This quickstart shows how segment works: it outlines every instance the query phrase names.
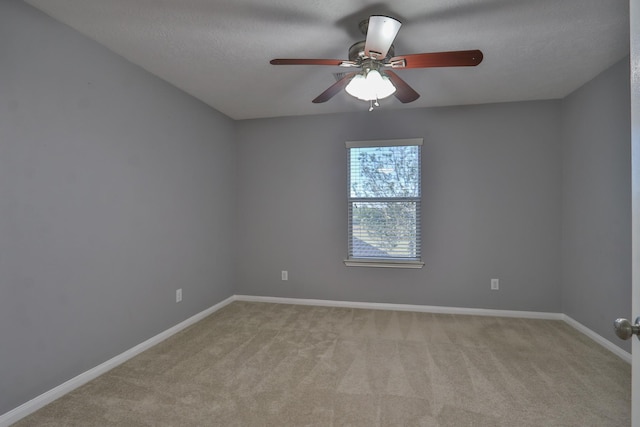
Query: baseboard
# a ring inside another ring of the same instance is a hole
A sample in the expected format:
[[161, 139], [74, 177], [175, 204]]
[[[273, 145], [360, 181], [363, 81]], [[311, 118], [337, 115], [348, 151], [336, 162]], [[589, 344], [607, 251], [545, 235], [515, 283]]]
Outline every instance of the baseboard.
[[632, 360], [631, 354], [622, 349], [595, 332], [566, 315], [561, 313], [482, 309], [435, 306], [358, 302], [304, 299], [239, 295], [235, 295], [234, 299], [239, 301], [262, 302], [288, 304], [355, 308], [422, 312], [448, 314], [523, 318], [534, 319], [559, 320], [563, 321], [630, 364]]
[[215, 312], [234, 301], [260, 302], [286, 304], [354, 308], [451, 314], [555, 320], [561, 320], [587, 336], [625, 361], [631, 363], [631, 354], [625, 351], [567, 315], [560, 313], [467, 308], [402, 304], [379, 303], [289, 298], [240, 295], [234, 295], [178, 324], [109, 360], [81, 374], [0, 416], [0, 427], [7, 427], [70, 392], [163, 341], [171, 336]]
[[194, 324], [232, 302], [236, 300], [235, 296], [232, 296], [219, 303], [199, 313], [122, 353], [50, 390], [42, 394], [14, 409], [0, 416], [0, 427], [7, 427], [50, 403], [66, 394], [83, 385], [152, 347], [184, 329]]
[[632, 363], [632, 354], [622, 349], [610, 341], [578, 322], [567, 315], [563, 315], [563, 320], [568, 324], [608, 350], [615, 354], [625, 361], [630, 364]]
[[402, 304], [359, 302], [327, 300], [252, 296], [241, 295], [235, 295], [235, 300], [241, 301], [304, 305], [338, 307], [368, 309], [422, 312], [430, 313], [453, 314], [484, 316], [505, 317], [556, 320], [562, 320], [564, 315], [560, 313], [504, 310], [488, 309], [466, 308]]

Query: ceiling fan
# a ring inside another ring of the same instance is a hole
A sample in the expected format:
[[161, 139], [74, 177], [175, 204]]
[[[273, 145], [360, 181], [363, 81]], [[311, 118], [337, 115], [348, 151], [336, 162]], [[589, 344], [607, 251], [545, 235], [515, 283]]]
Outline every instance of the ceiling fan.
[[483, 60], [483, 53], [479, 50], [468, 50], [414, 54], [395, 56], [393, 42], [401, 26], [401, 22], [391, 17], [380, 15], [373, 15], [368, 19], [360, 22], [360, 29], [367, 39], [357, 42], [349, 47], [349, 60], [329, 59], [274, 59], [269, 62], [274, 65], [325, 65], [361, 69], [346, 74], [312, 101], [316, 103], [326, 102], [343, 89], [356, 98], [370, 102], [370, 111], [378, 105], [378, 100], [393, 95], [402, 103], [414, 102], [420, 95], [392, 70], [414, 68], [476, 66]]

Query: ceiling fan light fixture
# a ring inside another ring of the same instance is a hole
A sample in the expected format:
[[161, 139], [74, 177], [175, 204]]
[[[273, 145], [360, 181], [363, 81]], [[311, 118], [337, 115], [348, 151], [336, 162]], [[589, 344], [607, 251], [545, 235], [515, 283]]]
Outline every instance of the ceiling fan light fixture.
[[354, 76], [345, 89], [348, 94], [358, 99], [365, 101], [374, 101], [386, 98], [395, 93], [396, 89], [387, 76], [381, 75], [379, 71], [375, 70], [369, 70]]

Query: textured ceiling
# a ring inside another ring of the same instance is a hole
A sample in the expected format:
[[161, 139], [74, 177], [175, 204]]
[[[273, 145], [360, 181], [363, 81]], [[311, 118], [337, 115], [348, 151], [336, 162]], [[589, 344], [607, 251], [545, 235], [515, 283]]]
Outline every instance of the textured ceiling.
[[626, 55], [629, 49], [628, 0], [397, 0], [378, 3], [364, 0], [111, 0], [25, 0], [30, 4], [90, 37], [136, 64], [196, 97], [234, 119], [358, 111], [366, 111], [369, 104], [350, 98], [344, 91], [322, 105], [310, 101], [336, 81], [333, 74], [346, 69], [327, 66], [273, 66], [268, 63], [271, 58], [318, 58], [347, 59], [348, 46], [364, 38], [358, 29], [358, 22], [373, 14], [391, 15], [404, 23], [394, 44], [396, 54], [475, 49], [483, 50], [485, 60], [477, 67], [398, 70], [397, 74], [422, 95], [416, 102], [404, 105], [392, 97], [381, 101], [381, 108], [392, 109], [562, 98]]

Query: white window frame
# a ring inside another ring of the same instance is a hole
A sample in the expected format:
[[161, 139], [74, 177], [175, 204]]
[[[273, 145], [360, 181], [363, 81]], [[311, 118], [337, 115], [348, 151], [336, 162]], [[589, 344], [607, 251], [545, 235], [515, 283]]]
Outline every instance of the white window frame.
[[[420, 157], [422, 152], [423, 138], [412, 138], [410, 139], [378, 140], [356, 141], [346, 141], [345, 144], [347, 151], [347, 199], [348, 211], [348, 240], [347, 257], [344, 261], [345, 265], [351, 267], [372, 267], [395, 268], [421, 268], [425, 265], [420, 258], [416, 259], [408, 259], [388, 257], [373, 258], [358, 258], [352, 256], [352, 203], [357, 202], [361, 198], [352, 198], [350, 185], [351, 178], [350, 149], [354, 148], [377, 147], [404, 146], [420, 146]], [[422, 195], [421, 188], [422, 172], [421, 167], [422, 159], [419, 158], [419, 164], [420, 172], [418, 180], [419, 196], [411, 199], [417, 202], [416, 244], [418, 245], [418, 253], [421, 254], [421, 207]]]

